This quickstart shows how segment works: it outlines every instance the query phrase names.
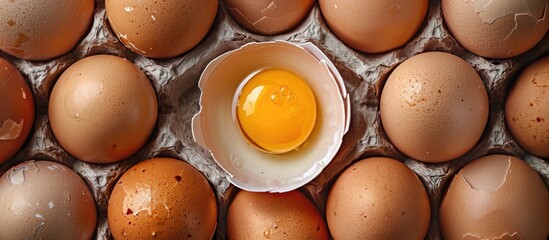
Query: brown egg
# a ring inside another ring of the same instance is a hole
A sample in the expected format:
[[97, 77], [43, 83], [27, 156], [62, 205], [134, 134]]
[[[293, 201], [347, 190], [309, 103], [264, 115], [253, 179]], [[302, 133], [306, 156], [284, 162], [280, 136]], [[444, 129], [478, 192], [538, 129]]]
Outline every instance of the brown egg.
[[440, 213], [440, 221], [441, 229], [444, 239], [547, 239], [549, 235], [549, 193], [538, 173], [522, 160], [515, 157], [503, 155], [491, 155], [477, 159], [463, 167], [455, 176], [442, 202]]
[[23, 0], [8, 0], [0, 2], [0, 49], [12, 55], [23, 59], [32, 60], [43, 60], [50, 59], [65, 54], [73, 48], [87, 32], [93, 19], [94, 7], [94, 0], [51, 0], [45, 1]]
[[301, 23], [311, 10], [314, 4], [314, 0], [261, 0], [257, 1], [235, 0], [223, 0], [223, 4], [227, 10], [237, 22], [247, 29], [258, 34], [269, 35], [274, 35], [282, 33], [292, 29]]
[[106, 55], [97, 55], [82, 59], [72, 65], [60, 76], [53, 89], [49, 103], [49, 118], [52, 130], [59, 143], [68, 153], [81, 160], [94, 163], [111, 163], [127, 158], [136, 152], [145, 144], [154, 128], [157, 119], [158, 105], [154, 90], [146, 75], [130, 61], [116, 56]]
[[319, 0], [320, 7], [325, 20], [333, 33], [343, 42], [351, 47], [363, 52], [372, 53], [379, 53], [391, 50], [400, 47], [410, 40], [416, 33], [421, 25], [426, 15], [428, 4], [428, 0], [399, 0], [389, 1], [367, 0], [350, 0], [346, 1], [336, 0]]
[[179, 55], [188, 51], [197, 45], [206, 35], [211, 27], [217, 13], [218, 0], [181, 0], [145, 1], [123, 0], [105, 0], [106, 12], [111, 26], [113, 30], [118, 37], [128, 48], [137, 53], [148, 57], [159, 58], [167, 58]]
[[33, 125], [35, 109], [32, 92], [24, 78], [14, 65], [0, 57], [0, 164], [4, 163], [19, 151], [25, 142]]
[[235, 197], [228, 210], [227, 221], [228, 239], [247, 239], [251, 240], [262, 239], [313, 239], [317, 240], [326, 239], [329, 237], [326, 225], [323, 218], [314, 204], [302, 193], [296, 190], [290, 192], [280, 193], [250, 192], [242, 190]]
[[427, 193], [422, 183], [412, 170], [402, 163], [390, 158], [380, 157], [375, 157], [362, 160], [348, 167], [338, 178], [329, 192], [326, 209], [326, 215], [330, 231], [334, 239], [425, 239], [429, 225], [431, 212]]
[[0, 177], [0, 239], [79, 239], [84, 240], [91, 239], [95, 231], [97, 212], [93, 197], [85, 182], [71, 169], [61, 164], [48, 161], [27, 161], [13, 167]]
[[470, 51], [478, 55], [490, 58], [507, 58], [519, 55], [527, 51], [536, 45], [543, 37], [547, 32], [549, 28], [549, 20], [548, 15], [549, 8], [547, 0], [511, 0], [503, 1], [481, 0], [442, 0], [442, 9], [445, 22], [453, 36], [464, 47]]
[[529, 152], [540, 157], [549, 158], [549, 57], [545, 57], [529, 65], [520, 75], [510, 90], [507, 98], [505, 111], [506, 121], [512, 135], [519, 145]]
[[380, 106], [382, 125], [388, 137], [395, 147], [410, 157], [424, 162], [445, 162], [459, 157], [467, 152], [477, 143], [483, 132], [487, 121], [489, 110], [488, 96], [482, 81], [471, 65], [458, 57], [447, 53], [439, 52], [430, 52], [417, 55], [401, 63], [391, 74], [386, 82], [381, 95]]
[[197, 170], [185, 162], [176, 159], [166, 158], [153, 158], [139, 163], [125, 172], [115, 186], [110, 197], [108, 207], [108, 221], [111, 233], [115, 239], [212, 239], [217, 223], [217, 208], [215, 196], [206, 178]]

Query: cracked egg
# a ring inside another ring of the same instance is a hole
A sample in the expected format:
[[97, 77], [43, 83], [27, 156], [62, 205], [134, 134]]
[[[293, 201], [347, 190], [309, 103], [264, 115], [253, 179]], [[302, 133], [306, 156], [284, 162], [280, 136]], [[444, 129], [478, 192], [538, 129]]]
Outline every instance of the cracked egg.
[[192, 124], [194, 141], [210, 151], [214, 159], [227, 172], [229, 181], [241, 189], [252, 191], [284, 192], [299, 188], [317, 176], [336, 154], [348, 129], [350, 119], [349, 106], [349, 99], [341, 77], [336, 68], [318, 48], [310, 43], [295, 44], [283, 41], [252, 43], [247, 44], [238, 49], [226, 53], [215, 59], [206, 67], [199, 81], [199, 86], [202, 92], [200, 99], [201, 110], [194, 116]]

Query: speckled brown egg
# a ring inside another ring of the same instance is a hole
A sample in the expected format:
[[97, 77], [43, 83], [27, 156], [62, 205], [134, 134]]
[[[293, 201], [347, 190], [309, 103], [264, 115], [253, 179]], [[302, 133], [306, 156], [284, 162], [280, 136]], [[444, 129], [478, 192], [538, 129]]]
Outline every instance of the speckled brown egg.
[[137, 53], [148, 57], [157, 58], [165, 58], [174, 57], [186, 52], [193, 48], [205, 37], [213, 23], [217, 12], [218, 4], [218, 0], [171, 0], [145, 1], [123, 0], [105, 0], [106, 13], [111, 26], [114, 32], [126, 47]]
[[325, 20], [331, 31], [343, 42], [353, 48], [363, 52], [372, 53], [379, 53], [391, 50], [400, 47], [410, 40], [416, 33], [423, 22], [427, 12], [428, 4], [428, 0], [399, 0], [389, 1], [367, 0], [319, 0], [320, 7]]
[[527, 51], [536, 45], [545, 35], [549, 29], [549, 18], [547, 17], [549, 13], [549, 2], [546, 0], [511, 0], [503, 1], [481, 0], [441, 0], [443, 15], [446, 25], [455, 39], [468, 50], [478, 55], [490, 58], [507, 58], [519, 55]]
[[81, 160], [96, 163], [112, 163], [126, 158], [137, 152], [146, 142], [155, 126], [158, 112], [158, 105], [155, 93], [150, 81], [140, 69], [131, 62], [123, 58], [110, 55], [97, 55], [82, 59], [70, 66], [59, 78], [55, 84], [50, 97], [48, 111], [51, 128], [58, 142], [68, 153]]
[[443, 238], [448, 240], [463, 239], [549, 239], [549, 193], [538, 173], [522, 160], [512, 156], [500, 155], [490, 155], [475, 160], [464, 167], [457, 173], [452, 181], [442, 202], [440, 210], [440, 224]]
[[93, 19], [94, 7], [94, 0], [53, 0], [45, 1], [23, 0], [6, 0], [0, 2], [0, 49], [11, 55], [24, 59], [31, 60], [43, 60], [50, 59], [65, 54], [73, 48], [87, 32]]
[[227, 10], [238, 23], [247, 29], [253, 32], [265, 35], [274, 35], [282, 33], [292, 29], [301, 23], [313, 7], [315, 0], [261, 0], [257, 1], [237, 0], [223, 0], [223, 4]]
[[484, 85], [477, 73], [470, 64], [458, 57], [448, 53], [438, 52], [429, 52], [414, 56], [400, 64], [391, 74], [386, 82], [381, 95], [380, 108], [382, 125], [389, 139], [396, 148], [410, 157], [424, 162], [443, 162], [458, 158], [473, 148], [483, 133], [487, 121], [489, 110], [488, 96]]
[[25, 142], [31, 130], [34, 120], [35, 107], [33, 100], [33, 96], [29, 86], [20, 72], [11, 63], [0, 57], [0, 164], [5, 162], [18, 152]]
[[109, 200], [108, 209], [108, 221], [110, 230], [114, 239], [212, 239], [217, 223], [217, 208], [215, 196], [206, 178], [197, 170], [188, 164], [180, 160], [168, 158], [153, 158], [139, 163], [126, 171], [118, 181], [113, 190]]
[[519, 145], [529, 152], [540, 157], [549, 158], [549, 57], [545, 57], [533, 63], [526, 68], [515, 81], [508, 94], [505, 107], [505, 113], [507, 125], [512, 134], [513, 138], [517, 141]]
[[227, 223], [228, 239], [252, 240], [261, 239], [310, 239], [321, 240], [329, 237], [326, 225], [323, 218], [314, 204], [302, 193], [297, 190], [283, 193], [250, 192], [241, 190], [236, 196], [229, 207], [227, 218]]
[[339, 176], [329, 192], [326, 209], [326, 215], [330, 231], [334, 239], [424, 239], [428, 230], [430, 219], [430, 208], [428, 195], [422, 183], [412, 170], [402, 163], [393, 159], [382, 157], [375, 157], [362, 160], [350, 166]]
[[0, 177], [0, 239], [6, 240], [19, 239], [64, 239], [85, 240], [92, 239], [95, 231], [97, 212], [93, 197], [85, 182], [71, 169], [61, 164], [48, 161], [27, 161], [11, 168]]

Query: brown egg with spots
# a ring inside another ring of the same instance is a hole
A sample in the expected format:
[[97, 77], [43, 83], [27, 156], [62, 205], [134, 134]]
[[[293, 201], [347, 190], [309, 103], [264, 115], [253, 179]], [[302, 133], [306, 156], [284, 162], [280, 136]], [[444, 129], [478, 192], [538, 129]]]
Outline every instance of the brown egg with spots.
[[350, 166], [339, 176], [329, 192], [326, 209], [326, 215], [330, 231], [334, 239], [424, 239], [429, 227], [431, 210], [428, 195], [422, 183], [413, 171], [399, 161], [383, 157], [375, 157], [361, 160]]
[[93, 20], [94, 8], [94, 0], [51, 0], [45, 1], [23, 0], [6, 0], [0, 2], [0, 49], [11, 55], [28, 60], [45, 60], [57, 57], [70, 51], [83, 37], [87, 32]]
[[540, 157], [549, 158], [549, 57], [545, 57], [529, 65], [518, 77], [509, 92], [506, 101], [505, 110], [506, 122], [513, 137], [523, 149], [531, 153]]
[[488, 119], [489, 107], [487, 91], [481, 79], [473, 67], [462, 59], [449, 53], [437, 52], [429, 52], [414, 56], [400, 64], [391, 74], [385, 84], [381, 96], [380, 105], [381, 121], [388, 138], [396, 148], [411, 158], [426, 162], [444, 162], [460, 157], [473, 148], [482, 135]]
[[0, 164], [4, 163], [16, 154], [24, 144], [32, 128], [34, 120], [35, 109], [32, 92], [25, 79], [16, 67], [6, 60], [0, 57]]
[[274, 35], [286, 32], [292, 29], [301, 23], [310, 12], [314, 4], [315, 0], [261, 0], [257, 1], [235, 0], [223, 0], [226, 9], [238, 23], [250, 31], [260, 34], [267, 35]]
[[440, 209], [440, 227], [443, 238], [448, 240], [459, 239], [481, 240], [488, 239], [549, 239], [549, 193], [546, 186], [536, 171], [525, 162], [516, 157], [504, 155], [489, 155], [470, 162], [455, 175], [443, 199]]
[[123, 0], [106, 0], [105, 3], [106, 12], [110, 25], [117, 36], [124, 45], [136, 53], [149, 57], [156, 58], [168, 58], [180, 55], [188, 51], [194, 47], [205, 37], [213, 23], [217, 13], [218, 4], [218, 0], [181, 0], [145, 1]]
[[61, 164], [48, 161], [27, 161], [15, 166], [10, 169], [0, 177], [0, 239], [8, 240], [17, 239], [63, 239], [86, 240], [93, 239], [96, 227], [97, 213], [94, 199], [87, 185], [79, 175], [69, 168]]
[[236, 195], [229, 208], [227, 218], [227, 223], [228, 239], [247, 239], [251, 240], [260, 239], [314, 239], [316, 240], [329, 239], [327, 228], [323, 218], [314, 204], [302, 193], [297, 190], [283, 193], [251, 192], [242, 190]]
[[123, 58], [110, 55], [95, 55], [79, 60], [68, 68], [59, 78], [53, 88], [50, 98], [48, 111], [51, 128], [58, 142], [68, 153], [81, 160], [94, 163], [110, 163], [122, 160], [129, 157], [141, 149], [149, 138], [155, 126], [158, 112], [158, 105], [155, 92], [149, 80], [143, 72], [131, 62]]
[[216, 228], [217, 220], [217, 208], [215, 196], [206, 178], [197, 170], [190, 165], [180, 160], [168, 158], [154, 158], [139, 163], [126, 171], [118, 181], [111, 194], [108, 206], [108, 219], [109, 227], [114, 239], [211, 239]]

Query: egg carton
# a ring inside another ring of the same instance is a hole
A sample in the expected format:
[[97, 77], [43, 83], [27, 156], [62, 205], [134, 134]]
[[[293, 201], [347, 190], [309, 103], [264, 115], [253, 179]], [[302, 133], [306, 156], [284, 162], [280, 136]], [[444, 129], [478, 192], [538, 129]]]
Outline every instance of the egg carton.
[[[426, 188], [430, 198], [432, 215], [427, 239], [442, 239], [437, 216], [442, 197], [453, 176], [462, 166], [481, 156], [498, 153], [518, 156], [535, 169], [549, 188], [549, 161], [532, 155], [523, 150], [513, 139], [505, 123], [504, 102], [507, 90], [523, 68], [549, 53], [549, 35], [545, 37], [536, 47], [524, 54], [510, 59], [492, 60], [479, 57], [460, 46], [450, 34], [442, 18], [440, 0], [430, 1], [426, 19], [414, 37], [405, 45], [398, 49], [380, 54], [368, 54], [360, 53], [346, 46], [331, 33], [324, 20], [317, 2], [302, 24], [287, 33], [274, 36], [257, 35], [246, 30], [233, 20], [221, 4], [215, 22], [204, 40], [190, 51], [180, 56], [168, 59], [150, 59], [131, 52], [118, 40], [110, 27], [105, 14], [104, 0], [95, 0], [96, 6], [93, 25], [80, 43], [69, 53], [52, 60], [37, 62], [22, 60], [0, 53], [17, 67], [31, 85], [36, 105], [36, 116], [32, 132], [24, 147], [17, 155], [0, 167], [0, 174], [5, 173], [10, 167], [27, 160], [49, 160], [62, 163], [76, 171], [85, 181], [91, 190], [97, 204], [98, 218], [97, 228], [94, 239], [112, 239], [107, 222], [107, 209], [109, 196], [118, 178], [128, 169], [139, 162], [157, 156], [178, 158], [188, 162], [206, 176], [216, 193], [218, 204], [218, 225], [214, 239], [226, 239], [226, 214], [231, 200], [239, 190], [227, 181], [225, 173], [215, 162], [208, 151], [194, 142], [191, 130], [191, 119], [199, 110], [199, 98], [201, 93], [197, 85], [200, 75], [210, 61], [222, 54], [248, 43], [281, 40], [293, 42], [311, 42], [322, 50], [333, 62], [342, 75], [351, 100], [351, 125], [340, 149], [332, 161], [317, 178], [299, 189], [309, 197], [324, 215], [327, 196], [331, 185], [340, 173], [353, 162], [367, 157], [380, 156], [391, 157], [403, 162], [419, 176]], [[406, 157], [390, 143], [381, 125], [379, 109], [379, 101], [384, 82], [397, 65], [414, 55], [430, 51], [444, 51], [459, 56], [471, 64], [482, 78], [490, 98], [490, 113], [487, 125], [481, 138], [474, 148], [462, 157], [446, 163], [423, 163]], [[79, 59], [95, 54], [111, 54], [126, 58], [139, 67], [151, 81], [157, 94], [159, 105], [159, 113], [156, 127], [148, 142], [140, 151], [127, 159], [113, 164], [100, 165], [83, 162], [69, 155], [57, 142], [50, 127], [47, 114], [48, 100], [53, 86], [62, 72]]]

